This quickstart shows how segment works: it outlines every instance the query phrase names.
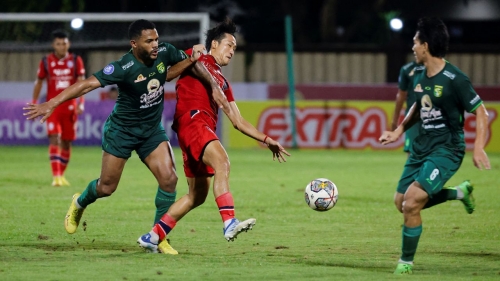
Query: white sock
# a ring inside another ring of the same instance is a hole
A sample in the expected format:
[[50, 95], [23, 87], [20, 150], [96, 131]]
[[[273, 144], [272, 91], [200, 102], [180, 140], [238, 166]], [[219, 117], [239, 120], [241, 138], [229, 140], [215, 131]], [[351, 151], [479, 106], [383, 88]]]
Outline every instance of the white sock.
[[462, 190], [460, 188], [456, 188], [457, 192], [457, 199], [460, 200], [464, 198], [464, 194]]
[[83, 208], [79, 205], [78, 201], [78, 197], [74, 202], [76, 206], [78, 209], [82, 209]]
[[232, 219], [227, 219], [229, 220], [224, 221], [224, 229], [226, 229], [230, 223], [231, 223]]
[[404, 261], [401, 259], [399, 259], [398, 263], [408, 264], [413, 265], [413, 261]]
[[151, 236], [150, 241], [154, 243], [158, 244], [159, 240], [159, 235], [155, 233], [155, 232], [151, 230], [149, 233]]

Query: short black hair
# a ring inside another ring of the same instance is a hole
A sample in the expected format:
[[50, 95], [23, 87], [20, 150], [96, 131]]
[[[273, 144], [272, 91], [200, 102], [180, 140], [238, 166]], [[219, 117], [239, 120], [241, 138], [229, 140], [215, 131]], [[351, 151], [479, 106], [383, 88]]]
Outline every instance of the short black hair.
[[66, 31], [59, 29], [52, 31], [52, 38], [53, 40], [57, 38], [61, 39], [65, 39], [69, 37], [68, 33]]
[[141, 19], [140, 19], [131, 23], [129, 27], [128, 32], [129, 38], [130, 40], [135, 39], [141, 36], [143, 30], [156, 29], [155, 24], [147, 20]]
[[418, 38], [421, 43], [428, 43], [429, 51], [432, 56], [437, 57], [443, 58], [448, 50], [449, 40], [449, 34], [446, 26], [443, 21], [437, 18], [429, 18], [426, 17], [419, 19], [417, 26]]
[[214, 39], [215, 40], [220, 43], [223, 38], [224, 38], [226, 33], [230, 34], [234, 36], [234, 35], [236, 31], [236, 25], [230, 18], [226, 17], [224, 21], [219, 23], [213, 28], [208, 30], [206, 34], [206, 41], [205, 43], [207, 51], [209, 51], [211, 47], [211, 43]]

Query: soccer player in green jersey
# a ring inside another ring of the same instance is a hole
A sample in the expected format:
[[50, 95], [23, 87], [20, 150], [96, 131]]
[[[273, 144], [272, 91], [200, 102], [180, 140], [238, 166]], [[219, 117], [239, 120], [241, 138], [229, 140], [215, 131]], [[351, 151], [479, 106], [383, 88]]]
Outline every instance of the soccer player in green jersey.
[[406, 163], [398, 185], [398, 192], [404, 194], [402, 209], [404, 220], [402, 232], [402, 253], [394, 274], [412, 274], [413, 262], [422, 229], [422, 221], [420, 213], [422, 209], [444, 202], [448, 199], [461, 199], [470, 214], [474, 208], [471, 185], [461, 189], [447, 189], [442, 187], [459, 169], [465, 154], [464, 127], [464, 111], [476, 114], [476, 136], [473, 154], [473, 163], [479, 169], [490, 169], [490, 162], [484, 150], [487, 134], [488, 113], [482, 101], [473, 88], [467, 76], [456, 67], [443, 59], [448, 48], [449, 36], [445, 24], [439, 19], [421, 18], [418, 23], [417, 30], [414, 40], [413, 51], [417, 62], [424, 65], [423, 70], [415, 71], [411, 90], [415, 95], [416, 101], [401, 124], [393, 131], [385, 131], [379, 140], [383, 145], [394, 142], [409, 128], [420, 119], [419, 133], [410, 148], [410, 155]]
[[[395, 130], [398, 124], [400, 113], [404, 103], [406, 102], [406, 107], [405, 114], [407, 114], [410, 107], [415, 102], [415, 98], [412, 92], [409, 93], [409, 89], [414, 76], [415, 70], [423, 67], [415, 62], [411, 62], [401, 67], [400, 72], [398, 79], [398, 91], [396, 96], [395, 107], [393, 118], [391, 125], [391, 130]], [[405, 134], [404, 152], [409, 153], [409, 148], [413, 140], [418, 132], [418, 127], [416, 124], [406, 131]]]
[[159, 182], [155, 203], [157, 207], [155, 221], [156, 223], [175, 201], [177, 177], [169, 140], [161, 123], [161, 117], [163, 109], [164, 93], [163, 84], [179, 75], [183, 71], [188, 68], [211, 88], [213, 97], [218, 105], [223, 106], [227, 101], [218, 85], [202, 64], [196, 62], [204, 50], [204, 45], [194, 45], [194, 51], [189, 58], [184, 52], [167, 43], [159, 43], [159, 37], [154, 24], [146, 20], [136, 20], [129, 26], [129, 34], [131, 50], [118, 60], [111, 63], [85, 80], [79, 81], [45, 103], [39, 104], [29, 104], [25, 107], [27, 119], [33, 119], [41, 116], [41, 123], [49, 117], [56, 107], [65, 101], [81, 96], [99, 87], [114, 84], [118, 86], [119, 94], [114, 108], [104, 125], [102, 140], [103, 151], [101, 173], [99, 178], [91, 181], [83, 192], [74, 195], [65, 220], [66, 231], [70, 234], [75, 233], [84, 210], [99, 198], [110, 196], [116, 189], [126, 162], [134, 150]]

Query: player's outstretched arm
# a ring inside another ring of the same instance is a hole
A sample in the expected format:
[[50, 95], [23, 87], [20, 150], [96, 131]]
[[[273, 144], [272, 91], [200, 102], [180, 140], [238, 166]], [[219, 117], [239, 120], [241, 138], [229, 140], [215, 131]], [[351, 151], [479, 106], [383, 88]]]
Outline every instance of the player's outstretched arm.
[[405, 117], [403, 121], [395, 130], [391, 131], [384, 131], [380, 138], [379, 137], [379, 142], [385, 145], [396, 141], [403, 133], [417, 122], [420, 114], [417, 110], [417, 106], [415, 102], [411, 107], [408, 113]]
[[480, 170], [485, 169], [490, 169], [491, 167], [490, 162], [487, 155], [484, 150], [484, 146], [486, 142], [487, 136], [488, 117], [488, 113], [483, 103], [472, 113], [476, 115], [476, 136], [474, 145], [473, 158], [473, 162], [476, 167]]
[[179, 62], [172, 66], [168, 69], [166, 77], [166, 81], [169, 82], [181, 75], [186, 69], [193, 65], [193, 63], [197, 61], [203, 53], [205, 50], [205, 46], [201, 44], [198, 44], [193, 46], [192, 53], [190, 57], [184, 60]]
[[56, 107], [62, 103], [68, 100], [79, 97], [101, 86], [101, 84], [94, 75], [89, 78], [78, 82], [72, 85], [55, 97], [44, 103], [38, 104], [29, 103], [22, 109], [26, 112], [22, 115], [27, 116], [27, 120], [32, 120], [40, 116], [43, 118], [39, 121], [42, 123], [48, 118]]
[[250, 123], [245, 119], [242, 116], [235, 102], [229, 102], [230, 110], [226, 111], [223, 107], [224, 112], [232, 123], [234, 128], [238, 130], [244, 134], [258, 141], [265, 143], [272, 152], [273, 154], [273, 162], [276, 158], [280, 162], [286, 162], [284, 155], [291, 156], [281, 145], [280, 143], [274, 140], [258, 130]]

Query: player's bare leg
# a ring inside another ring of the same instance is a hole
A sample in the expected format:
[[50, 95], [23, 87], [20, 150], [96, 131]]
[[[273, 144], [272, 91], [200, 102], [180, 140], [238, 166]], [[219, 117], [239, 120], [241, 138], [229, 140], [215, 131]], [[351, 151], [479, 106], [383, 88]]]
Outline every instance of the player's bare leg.
[[205, 164], [212, 167], [215, 171], [213, 187], [214, 196], [224, 223], [223, 233], [226, 240], [233, 241], [240, 232], [249, 230], [255, 225], [256, 219], [251, 218], [241, 222], [235, 218], [234, 206], [234, 202], [229, 186], [230, 162], [227, 154], [220, 141], [216, 140], [209, 143], [206, 147], [202, 159]]
[[400, 213], [403, 213], [403, 208], [404, 194], [397, 192], [396, 192], [394, 196], [394, 202], [396, 207]]
[[102, 163], [100, 178], [91, 181], [81, 195], [78, 193], [74, 195], [69, 209], [65, 218], [65, 225], [66, 231], [70, 234], [75, 233], [84, 210], [87, 206], [95, 202], [98, 198], [110, 196], [115, 191], [117, 187], [127, 159], [119, 158], [112, 155], [106, 152], [103, 152]]
[[209, 191], [211, 177], [199, 177], [195, 178], [187, 178], [189, 189], [188, 193], [179, 199], [172, 205], [168, 211], [154, 227], [150, 232], [140, 237], [137, 241], [138, 244], [147, 251], [154, 253], [159, 252], [167, 254], [177, 254], [178, 252], [169, 245], [166, 237], [170, 231], [174, 228], [177, 222], [191, 210], [204, 203]]
[[420, 213], [429, 199], [427, 194], [419, 183], [415, 181], [410, 186], [404, 195], [403, 210], [404, 222], [403, 229], [402, 254], [394, 274], [412, 274], [413, 262], [414, 257], [422, 230], [422, 221]]

